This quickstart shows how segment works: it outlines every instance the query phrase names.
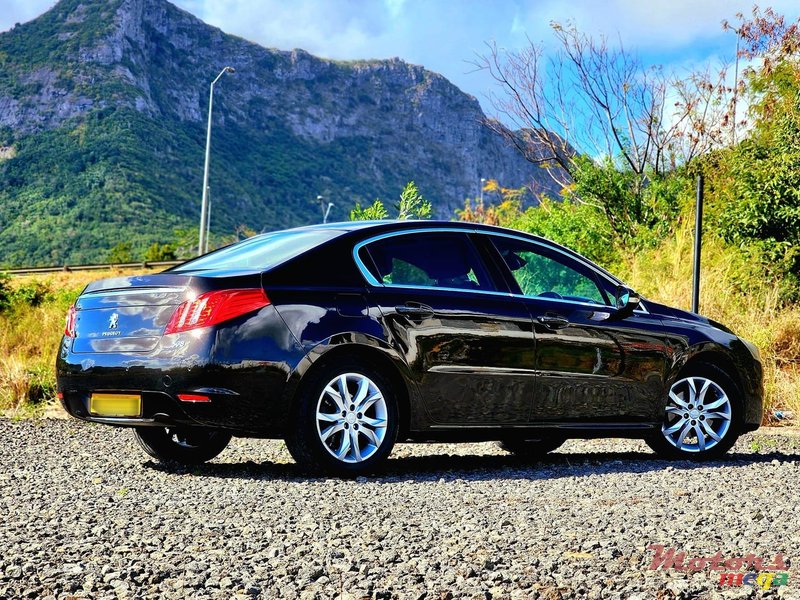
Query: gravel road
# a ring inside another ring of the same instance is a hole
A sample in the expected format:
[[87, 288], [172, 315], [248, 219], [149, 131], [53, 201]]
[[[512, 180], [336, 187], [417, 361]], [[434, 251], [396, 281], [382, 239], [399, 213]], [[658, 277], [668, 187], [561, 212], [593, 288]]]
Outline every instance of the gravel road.
[[[14, 422], [0, 419], [0, 597], [145, 598], [545, 598], [691, 598], [800, 597], [800, 532], [797, 517], [800, 512], [800, 437], [757, 433], [742, 438], [727, 460], [703, 465], [657, 461], [641, 442], [623, 440], [570, 442], [543, 462], [525, 465], [490, 444], [397, 445], [385, 473], [352, 481], [302, 477], [280, 441], [237, 440], [212, 463], [198, 468], [166, 468], [150, 461], [136, 445], [129, 431], [60, 420]], [[789, 562], [789, 584], [764, 592], [752, 586], [720, 588], [718, 573], [705, 570], [690, 574], [672, 569], [649, 570], [654, 542], [684, 550], [692, 557], [722, 553], [725, 558], [753, 554], [770, 559], [783, 551]]]

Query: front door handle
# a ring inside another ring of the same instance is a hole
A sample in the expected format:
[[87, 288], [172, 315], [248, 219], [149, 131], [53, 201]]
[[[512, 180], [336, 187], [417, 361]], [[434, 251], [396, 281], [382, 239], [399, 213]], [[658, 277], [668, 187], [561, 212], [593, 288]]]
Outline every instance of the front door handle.
[[550, 329], [560, 329], [569, 326], [570, 322], [565, 318], [559, 316], [547, 315], [537, 317], [538, 322], [542, 324], [546, 327]]
[[419, 318], [426, 318], [434, 316], [434, 311], [430, 306], [419, 303], [407, 303], [404, 305], [395, 306], [395, 311], [399, 314], [410, 317]]

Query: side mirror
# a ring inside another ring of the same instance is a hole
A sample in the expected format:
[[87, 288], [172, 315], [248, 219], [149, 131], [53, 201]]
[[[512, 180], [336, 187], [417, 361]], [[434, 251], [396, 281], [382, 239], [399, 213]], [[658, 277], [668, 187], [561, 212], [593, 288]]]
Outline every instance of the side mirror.
[[621, 319], [630, 316], [639, 305], [640, 301], [639, 295], [631, 289], [621, 285], [617, 287], [616, 294], [616, 305], [617, 311], [615, 317]]

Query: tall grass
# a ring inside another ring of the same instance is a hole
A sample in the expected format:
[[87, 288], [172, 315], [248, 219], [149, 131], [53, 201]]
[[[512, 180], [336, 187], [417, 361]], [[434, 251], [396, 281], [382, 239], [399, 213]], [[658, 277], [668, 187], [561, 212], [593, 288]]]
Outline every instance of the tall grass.
[[66, 311], [87, 283], [98, 278], [134, 274], [134, 271], [109, 270], [105, 271], [65, 273], [19, 277], [4, 281], [0, 314], [0, 411], [13, 414], [25, 413], [53, 401], [56, 395], [54, 365], [59, 342], [64, 329]]
[[[788, 410], [800, 416], [800, 305], [785, 306], [779, 301], [778, 287], [770, 277], [745, 259], [739, 250], [726, 245], [715, 236], [708, 236], [704, 241], [701, 257], [701, 274], [700, 313], [727, 326], [740, 336], [756, 344], [761, 352], [764, 369], [766, 401], [766, 421], [770, 420], [775, 409]], [[685, 222], [677, 228], [674, 235], [656, 248], [626, 256], [620, 274], [636, 291], [653, 300], [689, 310], [692, 298], [693, 234], [691, 223]]]

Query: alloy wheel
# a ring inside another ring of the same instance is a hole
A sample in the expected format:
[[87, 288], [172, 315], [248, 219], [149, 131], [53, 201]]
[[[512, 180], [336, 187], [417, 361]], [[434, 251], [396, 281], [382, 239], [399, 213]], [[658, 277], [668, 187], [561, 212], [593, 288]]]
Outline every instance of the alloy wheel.
[[662, 428], [662, 433], [667, 442], [681, 451], [691, 453], [702, 453], [714, 448], [724, 439], [730, 428], [732, 419], [732, 408], [730, 399], [722, 387], [710, 379], [697, 376], [684, 378], [674, 383], [670, 389], [664, 424]]
[[373, 381], [364, 375], [356, 373], [344, 373], [331, 380], [324, 388], [317, 402], [316, 415], [317, 431], [320, 440], [328, 452], [338, 460], [347, 463], [360, 463], [374, 455], [385, 439], [388, 421], [387, 403], [381, 391]]

